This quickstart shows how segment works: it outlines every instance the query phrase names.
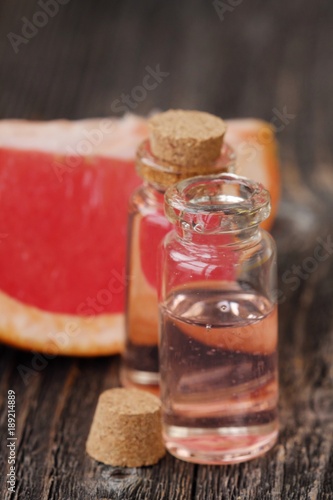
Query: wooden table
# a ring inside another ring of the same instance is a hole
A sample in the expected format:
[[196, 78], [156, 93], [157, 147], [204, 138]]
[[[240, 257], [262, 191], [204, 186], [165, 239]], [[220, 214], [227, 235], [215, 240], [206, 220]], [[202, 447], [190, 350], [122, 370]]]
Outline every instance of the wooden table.
[[[85, 443], [99, 393], [118, 384], [119, 359], [54, 359], [25, 386], [17, 370], [19, 364], [29, 365], [34, 355], [1, 347], [0, 371], [1, 397], [1, 436], [6, 435], [6, 399], [8, 389], [15, 390], [17, 399], [17, 487], [14, 499], [198, 499], [333, 499], [333, 333], [333, 260], [330, 246], [327, 259], [311, 265], [320, 241], [333, 241], [332, 100], [333, 74], [332, 57], [333, 2], [297, 0], [291, 2], [237, 1], [226, 0], [218, 13], [213, 3], [193, 0], [157, 2], [146, 0], [140, 2], [100, 0], [57, 2], [58, 11], [26, 41], [6, 37], [11, 32], [21, 36], [25, 17], [30, 21], [40, 8], [35, 1], [3, 0], [0, 7], [0, 117], [20, 117], [47, 119], [62, 117], [75, 118], [109, 115], [113, 101], [141, 83], [148, 65], [170, 74], [141, 103], [135, 102], [133, 111], [144, 114], [152, 108], [182, 107], [203, 109], [228, 117], [257, 116], [269, 120], [285, 109], [290, 117], [279, 132], [284, 182], [283, 199], [273, 233], [278, 243], [281, 293], [280, 322], [281, 433], [277, 446], [264, 457], [242, 465], [221, 467], [189, 465], [168, 456], [155, 467], [126, 470], [99, 465], [84, 454]], [[5, 474], [7, 455], [6, 440], [2, 438], [0, 454], [0, 498], [8, 499]], [[294, 279], [300, 268], [303, 277]]]

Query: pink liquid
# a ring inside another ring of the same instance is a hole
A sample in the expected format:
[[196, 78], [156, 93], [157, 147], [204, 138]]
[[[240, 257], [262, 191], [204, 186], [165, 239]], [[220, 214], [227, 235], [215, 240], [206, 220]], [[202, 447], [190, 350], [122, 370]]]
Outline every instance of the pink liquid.
[[179, 458], [193, 462], [218, 464], [239, 462], [253, 458], [267, 451], [276, 441], [278, 429], [277, 414], [278, 387], [276, 346], [277, 334], [277, 311], [266, 298], [249, 292], [212, 289], [192, 288], [175, 292], [160, 309], [161, 323], [160, 363], [164, 429], [166, 444], [170, 452]]

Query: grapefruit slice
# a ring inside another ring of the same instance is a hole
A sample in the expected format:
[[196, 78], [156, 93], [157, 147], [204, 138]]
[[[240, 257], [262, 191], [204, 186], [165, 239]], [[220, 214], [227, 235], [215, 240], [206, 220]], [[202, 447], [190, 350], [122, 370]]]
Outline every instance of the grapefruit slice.
[[[124, 256], [125, 252], [128, 198], [140, 181], [135, 172], [134, 159], [137, 146], [146, 135], [145, 119], [127, 115], [123, 120], [100, 119], [75, 122], [59, 121], [42, 123], [12, 120], [0, 122], [0, 233], [7, 236], [0, 240], [0, 340], [21, 348], [78, 355], [95, 355], [119, 352], [123, 344], [123, 325], [124, 293], [126, 282]], [[79, 334], [71, 333], [73, 327]]]
[[[124, 348], [124, 298], [127, 279], [125, 272], [125, 254], [128, 198], [140, 181], [135, 172], [134, 159], [137, 146], [147, 135], [146, 120], [130, 114], [121, 119], [96, 119], [77, 121], [30, 122], [22, 120], [2, 120], [0, 124], [0, 341], [21, 348], [61, 354], [86, 356], [118, 353]], [[273, 132], [268, 125], [256, 120], [237, 120], [229, 122], [229, 142], [236, 148], [238, 155], [238, 172], [261, 181], [271, 190], [274, 214], [279, 194], [278, 181], [278, 165], [275, 153], [276, 146]], [[145, 300], [148, 308], [156, 308], [156, 300], [149, 300], [156, 293], [151, 284], [153, 277], [148, 275]], [[262, 142], [262, 127], [270, 131], [271, 141]], [[248, 152], [251, 145], [258, 152], [255, 158]]]

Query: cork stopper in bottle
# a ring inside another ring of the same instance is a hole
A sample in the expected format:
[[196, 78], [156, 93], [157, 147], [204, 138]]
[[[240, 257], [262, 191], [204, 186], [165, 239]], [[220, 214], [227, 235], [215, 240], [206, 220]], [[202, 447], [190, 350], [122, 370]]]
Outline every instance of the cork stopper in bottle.
[[151, 149], [154, 155], [158, 158], [163, 160], [183, 167], [208, 165], [217, 159], [220, 154], [224, 135], [226, 131], [226, 126], [222, 119], [205, 112], [178, 110], [171, 110], [156, 115], [149, 120], [150, 138]]
[[98, 461], [115, 466], [138, 467], [157, 463], [165, 454], [165, 448], [162, 440], [161, 417], [161, 406], [160, 401], [156, 396], [137, 389], [128, 389], [118, 388], [105, 391], [100, 396], [86, 445], [86, 451], [93, 458]]
[[166, 187], [180, 180], [197, 175], [216, 174], [227, 171], [229, 166], [226, 158], [221, 158], [221, 152], [226, 126], [222, 119], [205, 112], [178, 110], [171, 110], [156, 115], [149, 120], [149, 148], [145, 142], [138, 148], [137, 163], [139, 174], [145, 179], [155, 184]]

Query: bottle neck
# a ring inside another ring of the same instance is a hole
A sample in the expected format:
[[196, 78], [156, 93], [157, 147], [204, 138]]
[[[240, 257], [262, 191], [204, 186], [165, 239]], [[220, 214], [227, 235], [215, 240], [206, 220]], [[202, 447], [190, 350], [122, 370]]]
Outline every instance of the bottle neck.
[[167, 218], [175, 227], [179, 237], [194, 244], [205, 245], [237, 245], [248, 246], [255, 245], [261, 237], [260, 223], [268, 217], [270, 212], [270, 197], [268, 191], [260, 184], [245, 178], [232, 174], [222, 174], [218, 176], [202, 176], [182, 181], [169, 188], [165, 195], [165, 206]]
[[150, 140], [145, 140], [138, 148], [136, 158], [136, 164], [138, 175], [158, 190], [165, 190], [170, 186], [178, 182], [182, 179], [196, 177], [194, 176], [212, 174], [217, 175], [226, 172], [235, 172], [235, 154], [232, 148], [226, 143], [223, 144], [220, 156], [212, 163], [201, 165], [193, 165], [191, 164], [186, 166], [182, 165], [172, 164], [154, 156], [151, 150]]
[[151, 183], [148, 181], [144, 180], [143, 184], [143, 188], [148, 202], [156, 206], [160, 207], [163, 212], [164, 212], [164, 198], [165, 188], [161, 187], [157, 187], [156, 185]]
[[231, 232], [211, 233], [198, 233], [183, 225], [184, 226], [175, 226], [174, 229], [180, 242], [185, 245], [194, 245], [199, 248], [210, 247], [215, 246], [220, 247], [245, 248], [252, 247], [258, 244], [262, 237], [262, 230], [259, 225], [243, 228], [243, 229]]

